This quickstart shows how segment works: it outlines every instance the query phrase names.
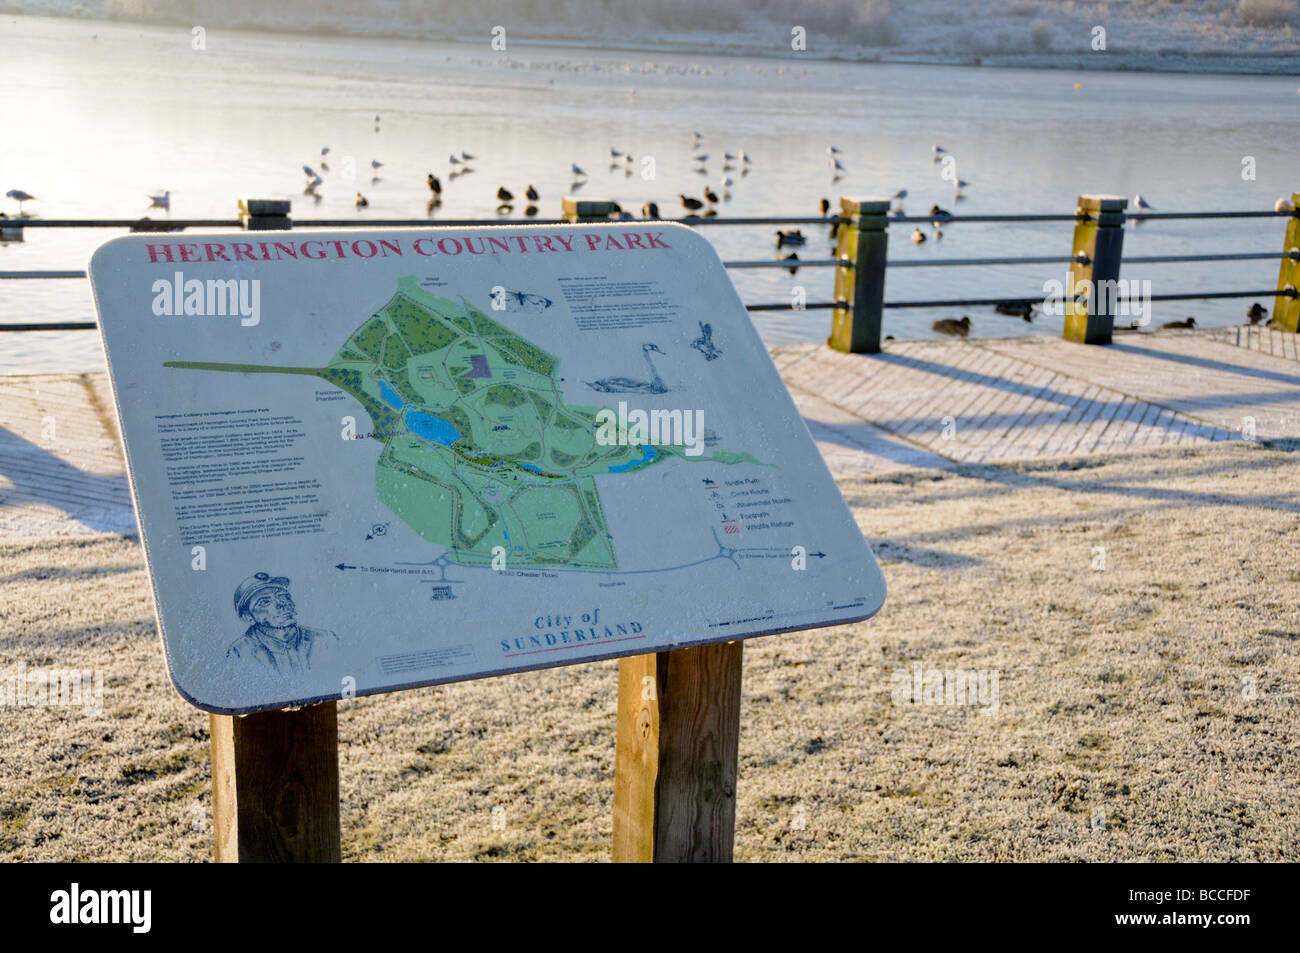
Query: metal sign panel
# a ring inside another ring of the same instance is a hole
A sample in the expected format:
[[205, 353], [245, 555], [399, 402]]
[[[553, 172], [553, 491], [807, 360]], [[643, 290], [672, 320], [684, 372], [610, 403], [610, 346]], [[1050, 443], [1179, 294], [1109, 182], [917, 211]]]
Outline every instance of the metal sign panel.
[[884, 579], [711, 245], [685, 226], [649, 222], [629, 224], [122, 237], [96, 250], [90, 270], [169, 671], [179, 692], [199, 708], [221, 713], [245, 712], [855, 621], [874, 614], [884, 601]]

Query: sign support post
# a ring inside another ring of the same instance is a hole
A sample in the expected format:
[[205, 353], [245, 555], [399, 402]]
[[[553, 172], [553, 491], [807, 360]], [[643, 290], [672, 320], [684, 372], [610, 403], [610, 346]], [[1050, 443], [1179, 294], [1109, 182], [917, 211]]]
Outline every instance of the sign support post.
[[341, 847], [336, 703], [332, 701], [292, 710], [265, 711], [242, 716], [211, 715], [212, 780], [216, 862], [341, 862]]
[[616, 862], [731, 862], [734, 836], [743, 642], [737, 641], [624, 658], [620, 662], [612, 860]]

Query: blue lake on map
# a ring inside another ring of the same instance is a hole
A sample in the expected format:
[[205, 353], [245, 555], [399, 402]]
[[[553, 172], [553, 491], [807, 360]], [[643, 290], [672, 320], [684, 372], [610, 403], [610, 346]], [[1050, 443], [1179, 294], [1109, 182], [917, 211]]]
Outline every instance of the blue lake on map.
[[381, 391], [382, 398], [389, 404], [396, 409], [402, 409], [404, 402], [396, 392], [395, 393], [385, 381], [378, 381]]
[[658, 454], [656, 450], [651, 445], [647, 444], [642, 446], [643, 455], [641, 460], [615, 466], [611, 466], [607, 469], [612, 473], [626, 472], [650, 462], [657, 458]]
[[406, 413], [404, 420], [407, 428], [422, 438], [434, 443], [450, 446], [461, 438], [461, 434], [456, 429], [443, 419], [418, 411], [411, 411]]

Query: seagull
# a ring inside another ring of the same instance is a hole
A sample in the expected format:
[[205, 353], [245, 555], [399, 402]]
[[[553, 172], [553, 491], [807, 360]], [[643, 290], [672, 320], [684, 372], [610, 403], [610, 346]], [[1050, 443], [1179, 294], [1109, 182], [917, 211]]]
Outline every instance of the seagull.
[[834, 171], [838, 173], [839, 172], [845, 171], [845, 168], [838, 158], [831, 158], [831, 165]]
[[36, 197], [20, 189], [13, 189], [6, 192], [6, 197], [15, 200], [19, 205], [19, 215], [23, 214], [22, 206], [24, 202], [36, 200]]
[[369, 205], [368, 200], [359, 191], [356, 193], [355, 206], [358, 210]]
[[512, 193], [504, 187], [499, 187], [496, 194], [499, 200], [504, 203], [512, 201], [514, 197]]
[[376, 170], [382, 167], [383, 163], [376, 159], [372, 159], [371, 163], [371, 167]]
[[745, 164], [752, 164], [752, 161], [746, 152], [742, 152], [741, 156], [742, 160]]
[[539, 193], [531, 183], [527, 188], [525, 194], [529, 201], [534, 202], [539, 199]]
[[323, 157], [327, 156], [330, 151], [330, 147], [326, 146], [321, 148], [320, 155]]
[[449, 156], [449, 164], [453, 165], [457, 165], [461, 164], [462, 160], [458, 157], [453, 154]]
[[609, 152], [611, 158], [618, 158], [624, 155], [620, 150], [613, 147], [610, 147]]
[[440, 195], [442, 191], [442, 185], [437, 176], [432, 173], [429, 173], [426, 180], [428, 186], [435, 195]]
[[947, 150], [943, 146], [936, 144], [932, 148], [933, 152], [936, 156], [940, 155], [945, 154]]
[[161, 194], [155, 195], [147, 195], [151, 203], [150, 207], [157, 207], [170, 210], [170, 190], [164, 190]]
[[1274, 208], [1274, 212], [1279, 212], [1294, 211], [1292, 204], [1289, 200], [1284, 197], [1280, 197], [1276, 202]]
[[306, 187], [309, 189], [314, 189], [322, 185], [324, 181], [322, 177], [316, 174]]
[[901, 200], [906, 198], [908, 195], [908, 189], [900, 189], [891, 197], [894, 199]]
[[315, 177], [317, 174], [313, 168], [307, 165], [303, 165], [302, 170], [305, 176], [310, 179]]
[[959, 191], [968, 186], [970, 184], [965, 180], [959, 178], [954, 181], [954, 190]]
[[576, 176], [587, 177], [585, 171], [575, 163], [572, 163], [571, 166], [572, 173]]
[[1141, 194], [1137, 194], [1133, 201], [1136, 208], [1148, 210], [1155, 210], [1155, 207], [1150, 205]]
[[461, 155], [461, 159], [467, 162], [477, 158], [476, 156], [468, 153], [462, 150]]
[[724, 160], [728, 161], [728, 162], [736, 160], [738, 156], [728, 152], [724, 152]]
[[832, 155], [841, 153], [841, 149], [834, 145], [827, 145], [827, 153]]
[[734, 179], [728, 175], [724, 175], [720, 180], [720, 185], [725, 189], [731, 188], [734, 184]]

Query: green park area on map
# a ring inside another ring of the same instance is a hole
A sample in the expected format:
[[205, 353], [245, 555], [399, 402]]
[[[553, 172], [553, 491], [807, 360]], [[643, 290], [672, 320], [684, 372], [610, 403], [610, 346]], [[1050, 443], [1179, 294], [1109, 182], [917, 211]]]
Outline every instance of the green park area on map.
[[511, 567], [566, 567], [602, 571], [618, 570], [619, 564], [597, 486], [600, 475], [641, 472], [674, 457], [723, 463], [757, 462], [750, 455], [719, 450], [706, 457], [687, 457], [682, 446], [667, 444], [603, 445], [596, 440], [598, 408], [565, 405], [557, 378], [559, 359], [492, 319], [471, 304], [433, 297], [411, 277], [400, 279], [396, 293], [349, 337], [325, 367], [291, 367], [225, 363], [170, 361], [164, 366], [187, 369], [312, 375], [328, 381], [358, 399], [372, 420], [372, 436], [384, 445], [376, 465], [376, 497], [427, 541], [445, 546], [450, 559], [464, 565], [490, 565], [496, 548], [503, 547]]

